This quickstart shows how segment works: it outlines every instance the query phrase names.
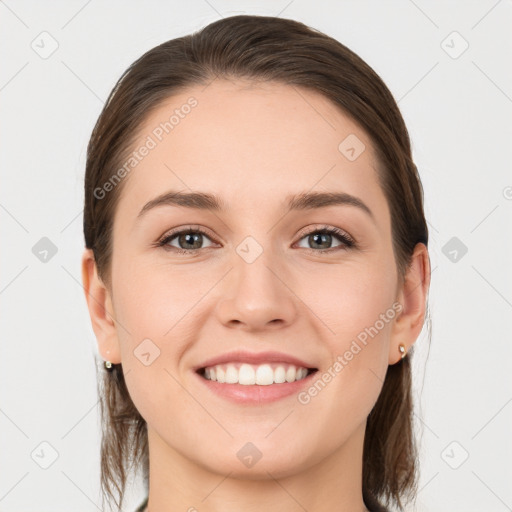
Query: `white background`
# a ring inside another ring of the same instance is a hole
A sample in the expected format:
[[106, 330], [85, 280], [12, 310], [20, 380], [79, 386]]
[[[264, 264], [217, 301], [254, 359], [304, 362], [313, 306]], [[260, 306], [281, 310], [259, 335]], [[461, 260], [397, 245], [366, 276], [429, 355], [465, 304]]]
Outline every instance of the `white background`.
[[[99, 433], [94, 358], [96, 347], [81, 285], [83, 182], [86, 144], [107, 95], [125, 68], [145, 51], [166, 40], [188, 34], [217, 19], [241, 13], [270, 15], [299, 20], [336, 38], [360, 55], [380, 74], [396, 98], [409, 129], [426, 196], [426, 212], [430, 227], [432, 343], [423, 331], [414, 357], [416, 417], [421, 427], [421, 479], [416, 511], [427, 512], [500, 512], [512, 509], [512, 383], [511, 376], [512, 249], [512, 148], [512, 5], [510, 1], [327, 1], [235, 2], [217, 0], [182, 2], [88, 1], [44, 2], [0, 1], [0, 96], [1, 104], [0, 199], [1, 247], [0, 300], [1, 306], [0, 511], [94, 511], [99, 509]], [[44, 264], [31, 250], [42, 237], [50, 238], [58, 252]], [[30, 46], [44, 46], [49, 49], [53, 37], [59, 46], [46, 60]], [[443, 248], [453, 236], [468, 248], [464, 256], [458, 249], [456, 262], [452, 247]], [[59, 456], [47, 470], [39, 466], [51, 453], [48, 442]], [[126, 511], [134, 510], [142, 496], [135, 486]]]

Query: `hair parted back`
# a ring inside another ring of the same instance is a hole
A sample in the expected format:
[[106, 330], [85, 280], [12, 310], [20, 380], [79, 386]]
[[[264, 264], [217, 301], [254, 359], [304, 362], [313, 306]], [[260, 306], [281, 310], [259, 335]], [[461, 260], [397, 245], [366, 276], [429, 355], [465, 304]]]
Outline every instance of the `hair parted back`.
[[[88, 146], [85, 179], [84, 232], [86, 247], [93, 250], [99, 276], [111, 292], [112, 227], [116, 207], [125, 179], [102, 199], [95, 197], [94, 190], [103, 185], [122, 164], [148, 114], [169, 97], [194, 85], [207, 84], [218, 77], [223, 78], [282, 83], [319, 92], [334, 103], [369, 135], [378, 158], [379, 179], [390, 209], [394, 252], [399, 275], [404, 276], [416, 243], [428, 244], [428, 230], [423, 210], [423, 189], [412, 157], [408, 131], [393, 96], [376, 72], [353, 52], [338, 41], [297, 21], [280, 18], [251, 15], [237, 15], [214, 22], [193, 34], [168, 41], [146, 52], [125, 71], [110, 94], [93, 130]], [[411, 348], [407, 356], [397, 364], [389, 366], [381, 393], [368, 418], [363, 451], [363, 497], [368, 509], [378, 510], [380, 505], [394, 505], [400, 509], [416, 495], [418, 475], [417, 459], [418, 453], [413, 426], [413, 406], [411, 386]], [[118, 363], [110, 373], [104, 371], [98, 377], [102, 431], [101, 454], [101, 483], [103, 498], [114, 502], [121, 510], [128, 474], [132, 466], [141, 470], [146, 483], [149, 476], [149, 461], [146, 423], [133, 404], [124, 380], [122, 365]]]

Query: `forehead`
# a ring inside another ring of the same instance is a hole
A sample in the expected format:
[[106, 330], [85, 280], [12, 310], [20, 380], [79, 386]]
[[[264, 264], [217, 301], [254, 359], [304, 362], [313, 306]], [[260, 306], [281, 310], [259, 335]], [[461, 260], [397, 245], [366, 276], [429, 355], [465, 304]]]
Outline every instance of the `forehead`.
[[376, 172], [376, 161], [369, 137], [360, 127], [324, 96], [317, 92], [289, 85], [274, 83], [256, 84], [248, 81], [216, 79], [207, 86], [201, 85], [192, 86], [168, 98], [146, 118], [139, 131], [133, 151], [146, 146], [150, 148], [130, 171], [120, 201], [119, 208], [139, 211], [144, 203], [169, 189], [189, 191], [196, 190], [215, 193], [223, 198], [226, 204], [258, 211], [263, 203], [281, 202], [284, 195], [313, 190], [317, 191], [334, 190], [365, 196], [370, 199], [380, 193]]

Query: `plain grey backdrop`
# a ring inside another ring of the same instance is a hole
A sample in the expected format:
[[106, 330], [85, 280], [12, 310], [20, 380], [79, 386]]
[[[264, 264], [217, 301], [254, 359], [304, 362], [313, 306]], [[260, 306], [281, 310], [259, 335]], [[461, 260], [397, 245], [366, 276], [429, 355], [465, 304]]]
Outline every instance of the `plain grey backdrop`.
[[[423, 330], [414, 357], [416, 411], [421, 451], [421, 476], [417, 512], [500, 512], [512, 509], [512, 344], [511, 340], [512, 296], [512, 172], [512, 2], [503, 0], [429, 2], [424, 0], [311, 2], [298, 0], [271, 2], [196, 0], [190, 2], [77, 0], [48, 2], [0, 0], [0, 98], [1, 102], [0, 201], [1, 250], [0, 255], [1, 354], [0, 437], [0, 511], [5, 512], [99, 510], [99, 429], [94, 361], [96, 346], [81, 285], [80, 259], [84, 245], [82, 228], [83, 182], [86, 146], [95, 121], [110, 90], [126, 67], [144, 52], [162, 42], [194, 31], [219, 18], [246, 13], [297, 19], [339, 40], [365, 59], [384, 80], [396, 98], [410, 132], [416, 161], [423, 181], [430, 232], [432, 341]], [[140, 486], [133, 484], [125, 511], [133, 510], [142, 497]]]

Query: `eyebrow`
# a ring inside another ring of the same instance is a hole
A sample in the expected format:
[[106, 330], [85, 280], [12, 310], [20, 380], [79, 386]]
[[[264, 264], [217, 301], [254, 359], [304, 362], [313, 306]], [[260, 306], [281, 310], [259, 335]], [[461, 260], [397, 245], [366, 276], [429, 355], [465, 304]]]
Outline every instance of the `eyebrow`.
[[[342, 192], [308, 192], [288, 196], [285, 201], [288, 211], [300, 211], [342, 205], [347, 205], [357, 207], [374, 219], [374, 215], [370, 209], [362, 200], [355, 196]], [[200, 192], [193, 192], [189, 193], [176, 191], [168, 191], [145, 204], [138, 215], [138, 219], [150, 210], [163, 205], [183, 207], [192, 209], [205, 210], [209, 210], [217, 212], [222, 212], [226, 210], [227, 206], [221, 198], [212, 194]]]

